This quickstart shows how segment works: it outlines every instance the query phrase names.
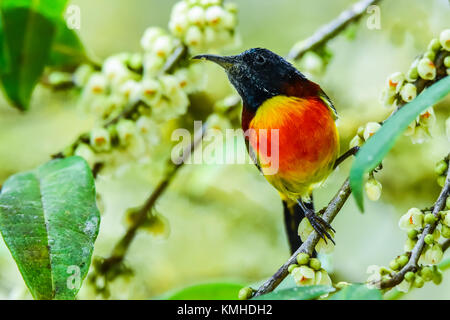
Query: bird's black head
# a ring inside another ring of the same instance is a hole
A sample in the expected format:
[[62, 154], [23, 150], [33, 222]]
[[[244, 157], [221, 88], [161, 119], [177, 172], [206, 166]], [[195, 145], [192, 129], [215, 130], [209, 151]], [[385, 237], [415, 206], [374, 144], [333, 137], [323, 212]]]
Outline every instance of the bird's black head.
[[266, 100], [270, 98], [282, 94], [286, 96], [291, 87], [307, 79], [294, 67], [288, 62], [280, 56], [266, 49], [260, 48], [254, 48], [235, 56], [200, 55], [193, 58], [196, 59], [205, 59], [216, 63], [223, 67], [227, 73], [229, 79], [243, 99], [245, 105], [249, 108], [255, 110]]

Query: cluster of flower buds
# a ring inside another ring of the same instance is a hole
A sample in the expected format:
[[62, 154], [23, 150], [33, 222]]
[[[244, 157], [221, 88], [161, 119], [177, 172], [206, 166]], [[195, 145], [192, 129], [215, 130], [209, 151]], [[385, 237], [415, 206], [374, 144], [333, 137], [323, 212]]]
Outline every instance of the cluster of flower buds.
[[[66, 156], [74, 154], [82, 156], [91, 164], [95, 163], [99, 156], [117, 149], [130, 151], [135, 156], [140, 156], [159, 143], [164, 124], [185, 114], [190, 103], [188, 96], [197, 91], [202, 90], [205, 83], [204, 64], [190, 60], [186, 52], [218, 48], [209, 34], [214, 33], [220, 39], [225, 31], [230, 37], [234, 35], [236, 24], [236, 9], [232, 4], [223, 5], [221, 1], [182, 1], [176, 4], [173, 10], [170, 28], [173, 34], [157, 27], [151, 27], [146, 30], [141, 40], [142, 53], [122, 53], [108, 57], [101, 66], [97, 68], [87, 64], [81, 66], [70, 76], [58, 73], [51, 76], [49, 80], [64, 83], [70, 80], [82, 91], [80, 106], [83, 111], [95, 117], [97, 121], [96, 127], [82, 141], [65, 152]], [[201, 41], [201, 47], [192, 40], [198, 28], [206, 38]]]
[[316, 258], [312, 258], [306, 253], [299, 253], [297, 256], [297, 263], [289, 266], [288, 271], [293, 277], [295, 281], [298, 286], [317, 285], [322, 285], [331, 286], [332, 282], [327, 272], [322, 268], [320, 260]]
[[371, 137], [381, 128], [381, 124], [376, 122], [368, 122], [367, 124], [358, 128], [357, 133], [352, 139], [349, 144], [349, 148], [352, 148], [362, 146], [366, 140], [367, 140]]
[[[419, 94], [417, 86], [418, 80], [421, 79], [428, 81], [434, 82], [438, 73], [437, 64], [446, 69], [446, 73], [450, 75], [450, 28], [441, 32], [439, 39], [432, 39], [428, 46], [427, 51], [420, 57], [415, 60], [406, 74], [399, 72], [392, 74], [387, 80], [386, 85], [381, 94], [381, 103], [387, 107], [401, 106], [413, 100]], [[433, 108], [431, 107], [421, 114], [408, 128], [405, 134], [411, 137], [413, 143], [422, 143], [431, 136], [430, 129], [435, 123], [435, 118]]]
[[367, 272], [371, 274], [368, 279], [368, 283], [375, 283], [380, 281], [389, 279], [393, 273], [402, 269], [409, 261], [411, 256], [411, 252], [421, 236], [424, 229], [427, 225], [436, 225], [433, 234], [427, 234], [424, 238], [425, 246], [418, 261], [418, 269], [414, 272], [410, 271], [405, 274], [404, 279], [397, 287], [398, 291], [406, 292], [413, 287], [421, 288], [426, 281], [432, 281], [436, 284], [440, 284], [442, 280], [442, 275], [437, 266], [441, 261], [443, 257], [443, 251], [442, 246], [439, 242], [440, 238], [450, 239], [450, 198], [446, 199], [446, 210], [439, 212], [437, 218], [432, 212], [425, 213], [421, 210], [417, 208], [411, 208], [399, 219], [399, 227], [403, 230], [407, 232], [407, 240], [404, 246], [405, 253], [398, 256], [389, 263], [389, 267], [370, 266]]
[[[314, 230], [309, 221], [307, 218], [303, 218], [298, 227], [298, 234], [303, 242], [305, 242], [309, 236], [313, 231]], [[325, 242], [325, 240], [324, 239], [320, 239], [315, 248], [316, 251], [320, 253], [324, 253], [326, 254], [331, 253], [334, 249], [334, 244], [330, 241]], [[331, 231], [329, 231], [330, 235], [334, 237], [334, 233]]]
[[237, 22], [237, 11], [236, 6], [232, 3], [227, 3], [223, 4], [221, 0], [183, 0], [176, 4], [172, 10], [169, 28], [173, 35], [181, 40], [190, 49], [192, 53], [198, 53], [210, 50], [216, 50], [236, 45], [237, 41], [235, 30]]

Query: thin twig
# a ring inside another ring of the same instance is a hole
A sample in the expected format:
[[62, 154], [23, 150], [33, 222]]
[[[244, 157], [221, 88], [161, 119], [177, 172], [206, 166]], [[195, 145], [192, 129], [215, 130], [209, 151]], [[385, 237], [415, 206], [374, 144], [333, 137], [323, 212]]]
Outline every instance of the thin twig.
[[179, 169], [183, 166], [186, 161], [202, 140], [206, 131], [206, 124], [199, 130], [201, 131], [194, 134], [194, 139], [190, 145], [183, 152], [179, 159], [174, 162], [170, 161], [166, 170], [166, 174], [145, 202], [141, 209], [136, 214], [136, 218], [131, 226], [127, 230], [123, 237], [118, 241], [113, 250], [111, 256], [104, 260], [99, 267], [99, 272], [102, 274], [107, 274], [115, 266], [120, 264], [123, 260], [131, 243], [134, 239], [138, 230], [148, 219], [149, 213], [161, 195], [165, 192], [167, 188]]
[[436, 218], [436, 222], [432, 224], [428, 224], [424, 229], [420, 237], [411, 252], [411, 255], [407, 264], [398, 272], [394, 274], [391, 278], [373, 284], [382, 289], [392, 288], [402, 282], [406, 273], [410, 271], [415, 271], [418, 267], [418, 262], [421, 255], [425, 247], [425, 237], [428, 235], [433, 233], [439, 221], [439, 212], [444, 209], [446, 201], [449, 195], [450, 191], [450, 170], [448, 170], [445, 183], [437, 200], [434, 206], [433, 213]]
[[[299, 253], [303, 252], [311, 255], [316, 245], [320, 239], [320, 236], [315, 231], [310, 234], [308, 238], [287, 261], [279, 268], [277, 272], [262, 285], [256, 292], [254, 296], [259, 296], [265, 294], [274, 290], [288, 274], [288, 267], [292, 264], [296, 262], [296, 258]], [[338, 213], [350, 195], [351, 191], [348, 178], [345, 181], [337, 193], [327, 206], [322, 217], [326, 222], [331, 223]]]
[[350, 24], [360, 19], [365, 13], [368, 7], [379, 2], [381, 0], [361, 0], [347, 10], [342, 12], [336, 19], [325, 25], [316, 31], [313, 35], [302, 42], [301, 45], [294, 46], [288, 54], [288, 60], [296, 60], [301, 58], [306, 52], [317, 49], [339, 34], [343, 30]]
[[447, 239], [443, 244], [442, 242], [441, 248], [442, 246], [442, 251], [445, 252], [450, 246], [450, 239]]

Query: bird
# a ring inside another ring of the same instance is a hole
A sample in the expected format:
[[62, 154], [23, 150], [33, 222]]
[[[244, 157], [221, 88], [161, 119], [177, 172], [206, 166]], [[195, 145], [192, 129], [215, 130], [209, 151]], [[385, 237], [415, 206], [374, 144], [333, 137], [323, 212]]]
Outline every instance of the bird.
[[[338, 115], [332, 102], [319, 85], [309, 80], [287, 60], [266, 48], [252, 48], [237, 55], [225, 56], [207, 54], [195, 55], [193, 59], [206, 60], [216, 63], [224, 69], [230, 81], [240, 96], [243, 103], [241, 121], [248, 153], [269, 183], [278, 191], [283, 202], [286, 223], [290, 223], [288, 235], [291, 245], [291, 251], [295, 251], [301, 243], [297, 231], [299, 222], [306, 217], [314, 229], [326, 243], [327, 239], [334, 242], [329, 230], [336, 232], [329, 223], [315, 213], [312, 196], [312, 191], [322, 185], [334, 169], [339, 160], [340, 145], [336, 122]], [[273, 162], [278, 162], [274, 171]], [[278, 132], [274, 136], [268, 132]], [[262, 143], [265, 138], [267, 144]]]

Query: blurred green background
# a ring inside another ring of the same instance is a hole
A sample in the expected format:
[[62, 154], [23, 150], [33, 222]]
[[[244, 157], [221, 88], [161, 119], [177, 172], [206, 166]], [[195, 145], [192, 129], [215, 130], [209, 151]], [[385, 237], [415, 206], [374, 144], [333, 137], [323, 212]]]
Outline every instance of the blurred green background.
[[[267, 278], [290, 256], [284, 232], [281, 203], [278, 195], [252, 165], [190, 165], [182, 170], [155, 208], [170, 221], [170, 236], [166, 239], [158, 239], [141, 232], [130, 249], [127, 262], [135, 271], [134, 277], [114, 282], [111, 288], [112, 298], [125, 299], [131, 298], [142, 299], [154, 298], [170, 290], [201, 282], [230, 280], [248, 284]], [[450, 6], [448, 0], [386, 0], [381, 2], [381, 30], [368, 30], [365, 19], [359, 24], [353, 41], [342, 35], [329, 44], [334, 56], [325, 74], [315, 79], [333, 100], [340, 115], [339, 129], [344, 150], [360, 124], [384, 119], [391, 112], [380, 105], [378, 98], [387, 76], [396, 71], [406, 71], [413, 59], [425, 49], [429, 41], [450, 25]], [[380, 202], [367, 202], [365, 215], [358, 213], [353, 199], [349, 200], [335, 221], [337, 248], [327, 259], [333, 281], [363, 282], [367, 279], [366, 269], [369, 264], [387, 265], [391, 259], [402, 252], [406, 236], [398, 227], [398, 218], [410, 207], [431, 206], [439, 191], [433, 170], [435, 164], [449, 152], [449, 143], [444, 133], [444, 121], [450, 114], [450, 98], [435, 107], [438, 120], [433, 139], [421, 145], [413, 145], [408, 137], [402, 137], [384, 162], [384, 170], [377, 176], [384, 186]], [[93, 120], [76, 110], [76, 94], [54, 93], [39, 87], [34, 94], [30, 112], [22, 113], [8, 106], [4, 99], [0, 97], [0, 184], [12, 174], [36, 167], [92, 126]], [[318, 27], [334, 18], [354, 1], [346, 0], [279, 0], [235, 0], [239, 8], [239, 30], [243, 46], [232, 53], [252, 47], [265, 47], [282, 55], [286, 54], [293, 44], [311, 35]], [[87, 49], [100, 58], [122, 51], [139, 51], [139, 39], [148, 26], [166, 27], [174, 0], [73, 0], [81, 9], [81, 37]], [[122, 166], [119, 170], [108, 170], [98, 178], [97, 185], [104, 207], [101, 228], [94, 255], [106, 257], [125, 228], [123, 214], [127, 208], [137, 206], [147, 197], [162, 174], [162, 159], [155, 155], [148, 164]], [[30, 298], [15, 264], [2, 240], [0, 246], [0, 299]], [[351, 160], [346, 162], [315, 195], [317, 209], [323, 207], [340, 186], [348, 172]], [[450, 274], [446, 273], [440, 286], [427, 283], [423, 289], [413, 291], [404, 298], [425, 299], [450, 299]], [[224, 74], [214, 66], [208, 66], [208, 94], [211, 99], [218, 99], [232, 92]], [[85, 282], [78, 298], [97, 298]]]

